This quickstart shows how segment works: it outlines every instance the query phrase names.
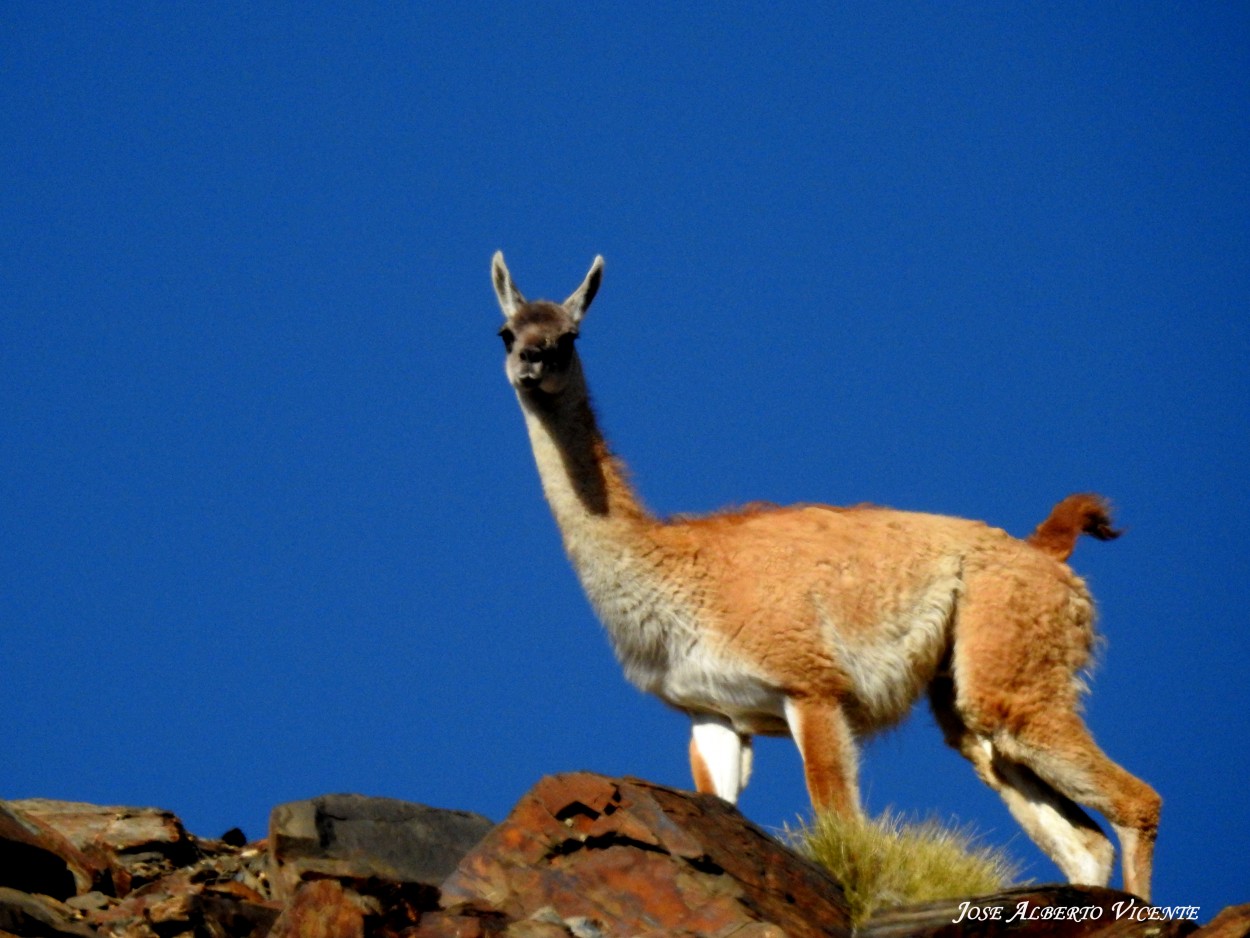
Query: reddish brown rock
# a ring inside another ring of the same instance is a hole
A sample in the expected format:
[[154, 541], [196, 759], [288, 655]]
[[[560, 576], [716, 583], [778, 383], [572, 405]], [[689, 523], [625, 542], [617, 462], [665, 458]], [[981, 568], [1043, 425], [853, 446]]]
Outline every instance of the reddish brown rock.
[[8, 803], [9, 807], [59, 835], [96, 866], [108, 869], [112, 879], [112, 891], [121, 895], [195, 861], [201, 854], [196, 842], [186, 831], [179, 819], [172, 812], [151, 808], [107, 806], [41, 799], [28, 799]]
[[255, 845], [227, 852], [216, 852], [193, 865], [175, 871], [134, 891], [121, 900], [110, 900], [87, 909], [87, 921], [102, 934], [128, 938], [173, 938], [177, 936], [230, 936], [234, 938], [259, 938], [268, 932], [283, 908], [268, 895], [265, 874], [268, 859]]
[[118, 853], [146, 849], [177, 855], [191, 855], [191, 839], [179, 819], [171, 812], [162, 809], [137, 807], [101, 806], [91, 804], [43, 799], [25, 799], [8, 803], [27, 815], [38, 818], [59, 832], [81, 849], [91, 846], [101, 846]]
[[819, 867], [789, 851], [719, 798], [686, 793], [634, 779], [612, 780], [585, 772], [544, 778], [460, 865], [443, 886], [444, 907], [451, 908], [458, 902], [498, 909], [513, 923], [528, 921], [562, 927], [574, 934], [613, 934], [782, 935], [803, 938], [849, 935], [848, 915], [840, 887]]
[[243, 896], [233, 889], [193, 882], [184, 870], [134, 893], [125, 900], [89, 914], [87, 921], [102, 934], [130, 938], [170, 938], [176, 936], [228, 935], [234, 938], [248, 938], [266, 935], [282, 910], [280, 906], [257, 895]]
[[366, 907], [361, 897], [335, 880], [325, 879], [299, 884], [289, 902], [269, 934], [271, 938], [364, 938]]
[[62, 901], [101, 886], [108, 877], [109, 864], [102, 856], [89, 857], [67, 838], [41, 819], [22, 810], [18, 802], [0, 802], [0, 887], [8, 887], [24, 892], [46, 895]]
[[[460, 906], [453, 909], [429, 912], [423, 915], [417, 928], [408, 933], [408, 938], [492, 938], [503, 935], [509, 924], [507, 917], [499, 911], [468, 906]], [[559, 938], [567, 938], [568, 933], [560, 928]]]
[[1247, 938], [1250, 934], [1250, 904], [1227, 907], [1206, 925], [1194, 933], [1190, 938]]
[[40, 938], [94, 938], [95, 933], [79, 921], [73, 911], [67, 906], [45, 895], [30, 894], [0, 886], [0, 935], [40, 936]]

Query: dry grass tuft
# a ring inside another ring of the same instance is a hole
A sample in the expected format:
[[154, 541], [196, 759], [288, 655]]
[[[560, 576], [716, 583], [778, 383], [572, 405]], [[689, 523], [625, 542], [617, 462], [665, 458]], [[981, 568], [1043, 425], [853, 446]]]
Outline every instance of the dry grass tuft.
[[977, 842], [977, 838], [970, 828], [949, 826], [935, 819], [912, 823], [888, 810], [879, 818], [846, 818], [822, 813], [810, 824], [785, 833], [798, 850], [825, 867], [844, 888], [853, 924], [859, 925], [878, 909], [955, 898], [964, 898], [998, 892], [1016, 883], [1020, 868], [1005, 852]]

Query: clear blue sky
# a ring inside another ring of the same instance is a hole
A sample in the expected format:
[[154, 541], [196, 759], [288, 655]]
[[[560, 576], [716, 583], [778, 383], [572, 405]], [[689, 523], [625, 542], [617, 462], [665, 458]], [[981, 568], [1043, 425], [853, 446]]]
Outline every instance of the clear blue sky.
[[[686, 786], [686, 720], [626, 685], [564, 559], [503, 369], [488, 260], [501, 247], [526, 294], [563, 298], [602, 252], [607, 272], [580, 344], [605, 429], [656, 512], [697, 512], [753, 500], [875, 503], [982, 518], [1024, 535], [1069, 491], [1098, 490], [1113, 498], [1127, 534], [1115, 544], [1083, 543], [1073, 561], [1095, 589], [1108, 642], [1087, 715], [1104, 749], [1165, 794], [1155, 897], [1204, 909], [1250, 900], [1247, 659], [1250, 353], [1250, 14], [1244, 4], [743, 4], [722, 8], [649, 4], [73, 4], [18, 1], [0, 12], [0, 719], [5, 727], [0, 794], [166, 806], [206, 837], [237, 825], [259, 838], [272, 805], [329, 791], [357, 791], [479, 811], [497, 819], [543, 774], [582, 768]], [[862, 780], [867, 804], [974, 823], [1046, 881], [1057, 875], [939, 734], [923, 706], [906, 726], [865, 747]], [[743, 810], [773, 828], [807, 810], [798, 760], [789, 742], [764, 741]]]

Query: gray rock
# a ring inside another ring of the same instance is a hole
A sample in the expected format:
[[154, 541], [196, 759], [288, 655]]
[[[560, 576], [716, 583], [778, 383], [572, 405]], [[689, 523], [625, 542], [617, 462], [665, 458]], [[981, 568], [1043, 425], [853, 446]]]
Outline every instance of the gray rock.
[[290, 898], [301, 879], [316, 877], [381, 880], [437, 888], [471, 849], [494, 827], [490, 820], [468, 812], [447, 810], [391, 799], [339, 793], [281, 805], [270, 813], [269, 850], [274, 869], [273, 885], [282, 898]]

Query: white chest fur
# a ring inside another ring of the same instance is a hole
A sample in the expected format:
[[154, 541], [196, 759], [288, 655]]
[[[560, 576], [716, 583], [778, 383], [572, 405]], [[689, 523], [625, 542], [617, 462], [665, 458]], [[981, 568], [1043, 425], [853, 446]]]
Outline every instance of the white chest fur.
[[641, 690], [657, 695], [671, 705], [686, 711], [718, 713], [730, 719], [743, 732], [756, 731], [761, 724], [771, 726], [784, 718], [783, 696], [753, 669], [713, 646], [709, 630], [698, 623], [696, 606], [677, 587], [627, 552], [598, 549], [583, 553], [576, 542], [569, 543], [570, 555], [590, 602], [605, 627], [627, 678]]
[[[606, 629], [628, 681], [685, 711], [720, 713], [743, 727], [765, 725], [772, 727], [784, 720], [783, 697], [754, 671], [713, 645], [712, 631], [699, 621], [697, 605], [681, 588], [680, 580], [666, 568], [666, 559], [638, 528], [638, 518], [612, 516], [587, 503], [584, 490], [571, 470], [587, 465], [585, 441], [596, 436], [588, 426], [560, 435], [559, 428], [521, 402], [545, 494], [560, 529], [571, 562], [596, 613]], [[597, 464], [598, 472], [611, 472], [613, 467]]]

